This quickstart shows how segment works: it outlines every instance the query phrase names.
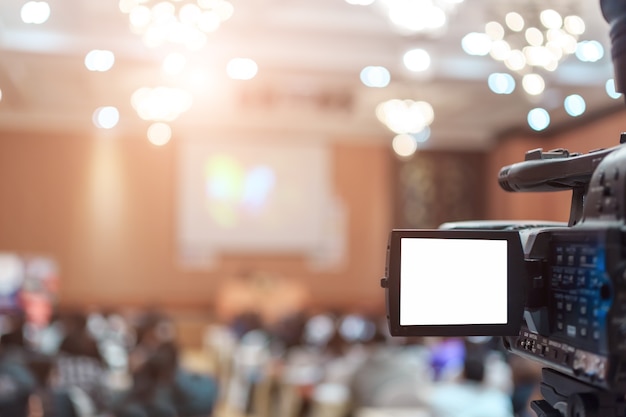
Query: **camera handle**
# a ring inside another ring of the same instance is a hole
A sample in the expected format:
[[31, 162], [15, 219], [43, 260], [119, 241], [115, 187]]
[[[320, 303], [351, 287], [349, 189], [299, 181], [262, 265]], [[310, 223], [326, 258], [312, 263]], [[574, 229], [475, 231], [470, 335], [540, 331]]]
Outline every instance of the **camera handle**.
[[544, 368], [542, 372], [541, 393], [544, 399], [531, 402], [531, 407], [538, 417], [626, 417], [626, 401], [624, 393], [611, 392], [599, 389], [549, 368]]

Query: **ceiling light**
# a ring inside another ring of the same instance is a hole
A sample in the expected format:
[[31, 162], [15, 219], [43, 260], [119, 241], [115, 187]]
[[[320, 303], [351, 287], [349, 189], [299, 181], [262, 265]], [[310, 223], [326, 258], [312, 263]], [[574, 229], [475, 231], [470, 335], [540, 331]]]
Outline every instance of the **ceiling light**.
[[532, 129], [537, 131], [541, 131], [545, 129], [549, 126], [550, 122], [550, 116], [546, 109], [540, 108], [533, 108], [528, 114], [527, 120], [529, 125]]
[[390, 82], [391, 77], [389, 71], [385, 67], [379, 66], [368, 66], [363, 69], [360, 74], [360, 78], [362, 83], [368, 87], [377, 88], [383, 88], [387, 86]]
[[234, 58], [229, 61], [227, 65], [227, 73], [229, 77], [233, 79], [244, 80], [249, 80], [255, 77], [258, 71], [258, 67], [255, 61], [251, 59], [245, 58]]
[[172, 131], [169, 125], [165, 123], [161, 122], [157, 122], [150, 125], [147, 131], [147, 135], [149, 142], [157, 146], [162, 146], [166, 144], [170, 141], [172, 135]]
[[403, 58], [403, 62], [406, 68], [414, 72], [422, 72], [426, 70], [430, 67], [431, 62], [431, 58], [428, 52], [423, 49], [418, 48], [409, 51], [404, 54]]
[[177, 75], [181, 73], [184, 69], [188, 60], [180, 53], [174, 52], [167, 55], [163, 62], [162, 67], [163, 72], [170, 75]]
[[519, 13], [513, 12], [509, 12], [505, 17], [505, 23], [512, 31], [519, 32], [523, 30], [525, 23], [524, 19]]
[[376, 109], [376, 117], [392, 131], [398, 134], [419, 132], [432, 123], [434, 119], [434, 112], [432, 107], [429, 103], [422, 101], [393, 99], [379, 104]]
[[118, 124], [120, 115], [118, 109], [112, 106], [104, 106], [96, 109], [93, 114], [93, 122], [96, 127], [103, 129], [110, 129], [114, 127]]
[[610, 98], [616, 99], [620, 98], [622, 95], [621, 93], [616, 91], [615, 80], [613, 79], [609, 79], [605, 84], [605, 89]]
[[143, 120], [158, 121], [173, 121], [181, 114], [189, 109], [192, 103], [192, 97], [190, 93], [184, 90], [175, 88], [163, 87], [149, 88], [145, 87], [137, 90], [131, 97], [131, 104], [138, 114]]
[[169, 1], [163, 0], [120, 0], [119, 7], [123, 13], [128, 14], [131, 28], [134, 32], [142, 35], [145, 44], [151, 47], [155, 47], [167, 43], [184, 45], [189, 49], [200, 49], [206, 42], [208, 33], [213, 32], [219, 28], [221, 24], [232, 16], [234, 9], [230, 2], [226, 0], [203, 0], [189, 1], [173, 0]]
[[571, 16], [567, 16], [564, 20], [564, 27], [566, 31], [574, 35], [580, 35], [584, 33], [585, 29], [585, 23], [582, 18], [578, 16], [573, 15]]
[[419, 1], [411, 0], [378, 0], [376, 3], [389, 20], [399, 32], [409, 35], [410, 34], [425, 33], [441, 31], [447, 25], [448, 15], [454, 11], [456, 7], [462, 0], [453, 1], [437, 0], [423, 0]]
[[522, 79], [522, 84], [523, 88], [528, 94], [533, 95], [538, 95], [542, 93], [545, 89], [545, 82], [542, 76], [538, 74], [534, 73], [526, 74]]
[[510, 74], [504, 73], [491, 73], [488, 78], [488, 85], [491, 90], [492, 91], [497, 94], [511, 94], [514, 90], [516, 85], [515, 80]]
[[85, 57], [84, 63], [87, 69], [91, 71], [104, 72], [110, 70], [115, 63], [115, 57], [112, 51], [106, 50], [91, 50]]
[[548, 29], [555, 28], [560, 28], [563, 24], [563, 19], [561, 15], [557, 11], [550, 9], [546, 9], [540, 13], [540, 20], [543, 25]]
[[603, 58], [604, 54], [604, 48], [598, 41], [592, 40], [590, 41], [582, 41], [578, 43], [576, 49], [575, 54], [578, 59], [584, 62], [596, 62]]
[[49, 19], [51, 10], [49, 4], [45, 1], [29, 1], [22, 6], [20, 14], [23, 22], [29, 24], [41, 24], [45, 22]]
[[472, 32], [464, 36], [462, 40], [462, 47], [465, 52], [470, 55], [481, 56], [488, 55], [491, 49], [491, 42], [490, 36], [484, 33]]
[[415, 139], [411, 134], [400, 134], [395, 136], [392, 142], [392, 147], [394, 151], [398, 156], [403, 157], [409, 157], [413, 155], [416, 151], [418, 147], [417, 141]]
[[573, 94], [565, 98], [564, 103], [564, 107], [566, 111], [570, 116], [577, 117], [583, 114], [586, 110], [586, 105], [585, 100], [581, 96], [577, 94]]
[[[485, 27], [485, 35], [492, 40], [489, 55], [497, 61], [503, 61], [510, 70], [523, 74], [534, 72], [538, 69], [553, 71], [557, 68], [560, 60], [577, 51], [578, 36], [584, 32], [584, 23], [580, 17], [572, 15], [563, 19], [557, 11], [549, 9], [541, 12], [539, 16], [529, 16], [529, 22], [536, 22], [536, 26], [530, 26], [523, 30], [526, 24], [525, 19], [521, 14], [512, 12], [505, 15], [506, 31], [504, 26], [494, 21], [488, 23]], [[596, 48], [595, 52], [589, 52], [589, 56], [598, 59], [601, 55]], [[596, 47], [596, 43], [583, 43], [582, 49]], [[472, 49], [463, 47], [468, 54], [475, 55]], [[524, 31], [524, 37], [514, 33]], [[470, 39], [479, 39], [477, 35], [473, 34]], [[523, 51], [523, 56], [517, 51]]]

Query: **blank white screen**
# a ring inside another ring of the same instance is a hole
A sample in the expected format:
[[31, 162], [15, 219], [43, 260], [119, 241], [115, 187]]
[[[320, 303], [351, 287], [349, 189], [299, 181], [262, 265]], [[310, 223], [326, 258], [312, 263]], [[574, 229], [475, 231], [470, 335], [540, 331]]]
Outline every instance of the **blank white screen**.
[[400, 325], [458, 325], [481, 324], [507, 324], [507, 240], [414, 238], [401, 238], [400, 286]]

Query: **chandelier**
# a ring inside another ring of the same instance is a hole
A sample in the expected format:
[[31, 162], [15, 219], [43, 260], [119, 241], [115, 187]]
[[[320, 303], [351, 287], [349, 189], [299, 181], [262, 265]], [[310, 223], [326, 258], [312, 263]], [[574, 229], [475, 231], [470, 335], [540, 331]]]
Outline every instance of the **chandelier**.
[[[603, 54], [602, 46], [596, 41], [579, 41], [579, 37], [585, 32], [585, 22], [581, 17], [572, 14], [564, 17], [557, 11], [550, 9], [544, 9], [537, 14], [524, 16], [516, 12], [508, 12], [502, 22], [491, 21], [486, 24], [484, 32], [471, 32], [462, 39], [462, 47], [468, 55], [489, 56], [494, 60], [502, 63], [510, 72], [522, 78], [522, 86], [529, 95], [540, 95], [545, 89], [545, 82], [541, 72], [554, 72], [565, 58], [574, 54], [581, 60], [594, 61], [600, 59]], [[491, 89], [498, 94], [509, 94], [513, 87], [513, 78], [507, 74], [491, 74], [490, 87], [496, 82], [503, 85], [502, 91]], [[504, 87], [504, 82], [508, 82], [509, 87]]]
[[182, 45], [193, 51], [201, 48], [206, 44], [208, 34], [217, 30], [223, 22], [229, 19], [233, 15], [234, 7], [228, 0], [202, 0], [188, 1], [174, 0], [170, 1], [158, 0], [120, 0], [119, 7], [122, 12], [128, 15], [131, 29], [134, 33], [141, 35], [145, 44], [150, 47], [155, 47], [165, 44], [175, 44]]

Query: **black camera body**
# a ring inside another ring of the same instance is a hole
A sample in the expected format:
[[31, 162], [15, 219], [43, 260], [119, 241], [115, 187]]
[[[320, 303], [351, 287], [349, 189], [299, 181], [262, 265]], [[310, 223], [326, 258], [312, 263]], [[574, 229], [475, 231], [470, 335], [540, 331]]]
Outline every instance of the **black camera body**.
[[[570, 227], [539, 230], [535, 233], [525, 256], [527, 263], [534, 266], [528, 269], [526, 301], [523, 325], [518, 336], [504, 338], [505, 344], [512, 351], [539, 361], [554, 369], [587, 383], [610, 390], [626, 391], [626, 146], [621, 146], [580, 156], [573, 166], [581, 166], [574, 175], [579, 177], [569, 186], [582, 192], [582, 200], [573, 200]], [[506, 176], [515, 166], [502, 168], [501, 185]], [[591, 169], [591, 176], [587, 181], [584, 169]], [[575, 215], [583, 206], [581, 219]]]
[[390, 334], [401, 336], [445, 336], [490, 335], [503, 336], [504, 344], [510, 351], [537, 361], [585, 387], [613, 392], [626, 392], [626, 144], [612, 148], [574, 155], [562, 149], [546, 152], [536, 150], [528, 152], [525, 161], [502, 168], [499, 179], [502, 188], [511, 191], [543, 191], [573, 189], [573, 197], [569, 224], [541, 222], [463, 222], [446, 224], [435, 230], [392, 230], [388, 245], [386, 275], [380, 283], [386, 290]]

